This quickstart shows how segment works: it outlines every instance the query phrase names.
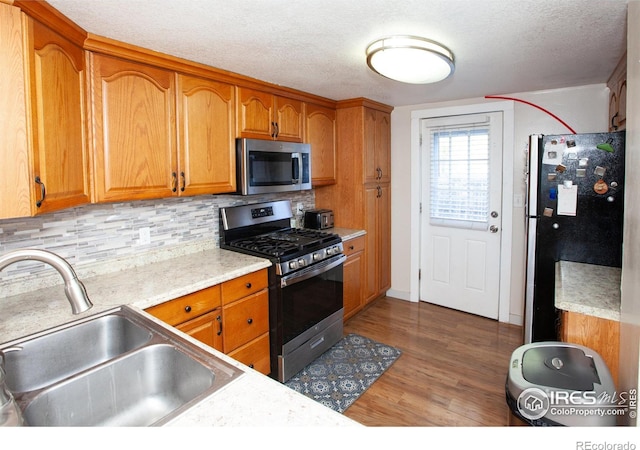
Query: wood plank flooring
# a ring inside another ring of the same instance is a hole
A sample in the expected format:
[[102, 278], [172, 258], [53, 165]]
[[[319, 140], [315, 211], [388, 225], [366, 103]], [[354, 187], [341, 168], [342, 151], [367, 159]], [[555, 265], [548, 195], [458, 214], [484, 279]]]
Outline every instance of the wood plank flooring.
[[355, 333], [399, 348], [404, 354], [343, 414], [367, 426], [506, 426], [509, 415], [504, 389], [510, 355], [522, 342], [522, 331], [520, 327], [421, 302], [414, 303], [383, 296], [345, 323], [345, 333]]

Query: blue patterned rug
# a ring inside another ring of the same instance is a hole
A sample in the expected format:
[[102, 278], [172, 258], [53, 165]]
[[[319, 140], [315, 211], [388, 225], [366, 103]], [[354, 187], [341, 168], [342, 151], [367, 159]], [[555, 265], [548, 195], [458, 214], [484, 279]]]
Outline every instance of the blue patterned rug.
[[377, 342], [356, 334], [349, 334], [307, 366], [285, 383], [288, 387], [330, 408], [342, 413], [393, 364], [400, 355], [401, 351], [393, 347]]

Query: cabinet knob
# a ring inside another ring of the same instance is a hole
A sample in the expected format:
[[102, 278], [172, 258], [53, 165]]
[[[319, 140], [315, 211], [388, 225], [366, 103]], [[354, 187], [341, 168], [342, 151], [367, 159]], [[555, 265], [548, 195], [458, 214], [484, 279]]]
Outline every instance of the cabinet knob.
[[354, 248], [354, 245], [350, 245], [349, 248], [350, 250], [354, 250], [355, 246]]
[[248, 324], [252, 324], [253, 323], [253, 319], [252, 318], [248, 318], [247, 321]]
[[248, 367], [253, 369], [254, 368], [254, 364], [249, 364], [249, 366]]
[[187, 305], [184, 309], [187, 313], [191, 312], [192, 309], [191, 306]]
[[245, 283], [247, 284], [245, 285], [247, 289], [250, 289], [252, 287], [252, 283], [251, 282], [247, 282], [249, 283]]

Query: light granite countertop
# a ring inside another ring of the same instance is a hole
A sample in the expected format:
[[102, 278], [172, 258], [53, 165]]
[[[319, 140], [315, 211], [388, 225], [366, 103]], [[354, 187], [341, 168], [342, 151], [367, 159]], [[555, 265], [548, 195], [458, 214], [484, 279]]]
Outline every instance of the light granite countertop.
[[[90, 311], [73, 316], [61, 284], [0, 298], [0, 342], [6, 342], [62, 324], [125, 304], [141, 310], [150, 306], [271, 266], [271, 261], [214, 248], [166, 259], [157, 260], [138, 266], [125, 268], [116, 272], [91, 270], [96, 275], [81, 279], [94, 306]], [[147, 317], [179, 334], [205, 350], [243, 370], [244, 374], [171, 421], [168, 425], [188, 426], [356, 426], [360, 424], [288, 388], [277, 381], [259, 373], [215, 350], [168, 326], [151, 316]]]
[[620, 292], [621, 272], [620, 268], [564, 261], [558, 261], [556, 265], [555, 307], [561, 310], [579, 313], [616, 321], [620, 321]]
[[347, 241], [366, 234], [365, 230], [336, 227], [329, 229], [323, 231], [325, 231], [337, 234], [341, 237], [343, 241]]

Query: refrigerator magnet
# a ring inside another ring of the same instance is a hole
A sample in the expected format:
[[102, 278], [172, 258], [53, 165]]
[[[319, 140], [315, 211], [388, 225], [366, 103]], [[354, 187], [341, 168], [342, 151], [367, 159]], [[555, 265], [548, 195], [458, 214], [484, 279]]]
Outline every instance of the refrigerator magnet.
[[586, 168], [588, 164], [588, 158], [581, 158], [579, 161], [579, 167]]
[[606, 171], [606, 168], [599, 166], [597, 166], [594, 171], [594, 174], [598, 176], [603, 177]]
[[557, 192], [558, 192], [556, 188], [550, 188], [549, 193], [549, 199], [552, 200], [556, 200], [557, 198]]
[[557, 176], [557, 174], [555, 173], [548, 173], [547, 178], [548, 181], [552, 181], [556, 180]]
[[609, 189], [607, 184], [604, 180], [600, 179], [594, 185], [594, 191], [598, 194], [605, 194], [608, 190]]
[[551, 208], [545, 207], [543, 211], [543, 216], [548, 217], [552, 217], [553, 215], [553, 209]]
[[581, 178], [585, 177], [586, 175], [586, 169], [582, 168], [578, 168], [577, 170], [576, 168], [576, 177]]
[[566, 166], [565, 166], [562, 164], [558, 164], [556, 167], [556, 171], [560, 173], [564, 173], [566, 170]]

